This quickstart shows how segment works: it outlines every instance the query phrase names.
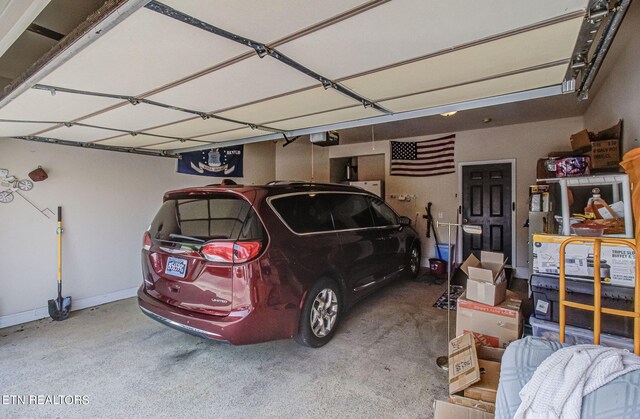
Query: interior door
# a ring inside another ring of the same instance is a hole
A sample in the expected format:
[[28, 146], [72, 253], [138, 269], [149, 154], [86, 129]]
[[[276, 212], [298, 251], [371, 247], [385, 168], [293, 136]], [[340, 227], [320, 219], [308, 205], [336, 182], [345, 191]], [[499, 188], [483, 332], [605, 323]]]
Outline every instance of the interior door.
[[502, 163], [498, 164], [474, 165], [464, 165], [462, 171], [462, 223], [482, 226], [482, 235], [462, 234], [464, 260], [473, 252], [479, 259], [481, 250], [500, 252], [504, 253], [507, 260], [507, 265], [513, 265], [512, 256], [512, 217], [514, 204], [512, 194], [512, 163]]

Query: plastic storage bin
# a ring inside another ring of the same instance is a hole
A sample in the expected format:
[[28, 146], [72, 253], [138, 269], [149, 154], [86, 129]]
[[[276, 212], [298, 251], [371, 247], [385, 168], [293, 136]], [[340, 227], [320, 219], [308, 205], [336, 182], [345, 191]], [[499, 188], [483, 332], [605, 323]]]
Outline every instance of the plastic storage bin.
[[[534, 315], [536, 319], [555, 322], [559, 322], [559, 278], [555, 276], [532, 275], [530, 282], [531, 289], [534, 301]], [[633, 311], [633, 297], [634, 289], [602, 283], [602, 307]], [[625, 337], [633, 337], [633, 319], [631, 318], [602, 314], [602, 332]], [[567, 300], [587, 304], [593, 304], [593, 284], [566, 278]], [[567, 307], [566, 312], [567, 325], [570, 325], [585, 329], [593, 329], [593, 312]]]
[[[559, 341], [559, 324], [557, 323], [541, 320], [532, 316], [529, 320], [532, 328], [533, 336], [540, 337], [554, 341]], [[581, 344], [593, 344], [593, 331], [571, 326], [566, 326], [565, 331], [565, 343], [570, 345]], [[600, 345], [610, 347], [626, 349], [633, 353], [633, 339], [602, 333], [601, 336]]]

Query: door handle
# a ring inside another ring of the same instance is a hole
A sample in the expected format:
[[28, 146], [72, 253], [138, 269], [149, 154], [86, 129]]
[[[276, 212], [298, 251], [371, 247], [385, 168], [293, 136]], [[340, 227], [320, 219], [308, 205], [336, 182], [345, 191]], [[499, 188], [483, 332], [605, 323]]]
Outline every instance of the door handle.
[[466, 219], [463, 219], [463, 223], [466, 223], [464, 224], [468, 223], [468, 219], [464, 218]]

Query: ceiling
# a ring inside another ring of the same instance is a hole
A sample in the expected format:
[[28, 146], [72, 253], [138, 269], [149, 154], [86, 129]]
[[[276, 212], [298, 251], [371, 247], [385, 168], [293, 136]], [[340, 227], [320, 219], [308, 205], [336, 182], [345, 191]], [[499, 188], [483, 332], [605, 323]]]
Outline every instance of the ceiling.
[[[474, 122], [490, 116], [496, 122], [549, 114], [553, 117], [579, 115], [583, 110], [574, 95], [559, 96], [583, 31], [588, 0], [488, 0], [483, 2], [406, 0], [325, 0], [320, 7], [310, 0], [291, 2], [285, 0], [243, 1], [166, 0], [162, 3], [137, 0], [86, 3], [78, 14], [60, 12], [60, 1], [53, 0], [33, 23], [66, 36], [53, 44], [53, 49], [22, 75], [7, 68], [19, 61], [21, 38], [39, 35], [25, 31], [0, 59], [0, 77], [16, 79], [0, 100], [0, 136], [139, 152], [169, 154], [217, 145], [269, 140], [331, 129], [366, 130], [357, 127], [383, 123], [378, 132], [417, 132], [420, 118], [450, 110], [465, 110]], [[452, 118], [439, 123], [445, 131]], [[18, 0], [0, 0], [1, 6]], [[492, 115], [480, 116], [492, 109]], [[455, 130], [466, 128], [458, 123]]]

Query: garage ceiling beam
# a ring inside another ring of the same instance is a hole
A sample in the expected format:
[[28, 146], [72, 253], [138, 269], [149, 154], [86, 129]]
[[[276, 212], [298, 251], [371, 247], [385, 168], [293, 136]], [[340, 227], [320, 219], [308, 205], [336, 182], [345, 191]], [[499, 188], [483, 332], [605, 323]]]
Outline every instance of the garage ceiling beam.
[[366, 108], [372, 108], [385, 114], [392, 114], [391, 111], [345, 87], [340, 84], [325, 77], [306, 67], [287, 56], [263, 43], [249, 39], [214, 26], [156, 1], [150, 1], [145, 7], [151, 10], [206, 31], [243, 45], [253, 49], [261, 59], [268, 55], [288, 66], [320, 82], [325, 89], [331, 88], [360, 103]]

